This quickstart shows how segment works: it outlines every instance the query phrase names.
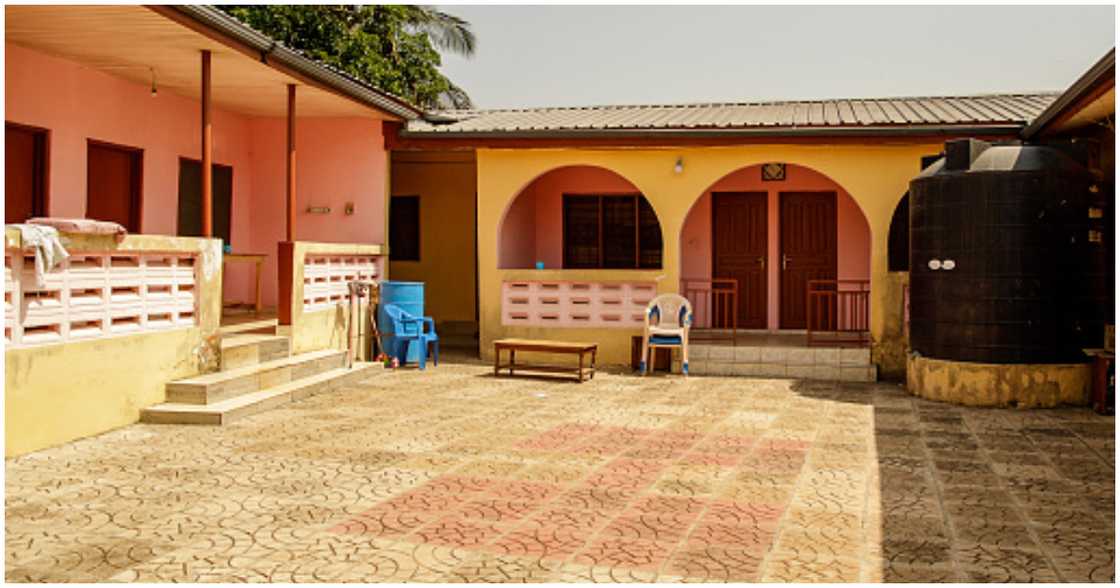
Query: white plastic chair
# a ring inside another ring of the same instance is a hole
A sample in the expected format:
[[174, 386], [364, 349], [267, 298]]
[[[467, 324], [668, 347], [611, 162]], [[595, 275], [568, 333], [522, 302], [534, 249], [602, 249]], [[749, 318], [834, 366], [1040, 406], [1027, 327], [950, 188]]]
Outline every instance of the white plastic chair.
[[647, 367], [654, 349], [661, 347], [680, 347], [682, 355], [682, 373], [687, 375], [689, 370], [688, 363], [688, 333], [693, 320], [692, 308], [688, 300], [677, 294], [662, 294], [651, 300], [646, 309], [640, 370], [643, 375], [647, 373]]

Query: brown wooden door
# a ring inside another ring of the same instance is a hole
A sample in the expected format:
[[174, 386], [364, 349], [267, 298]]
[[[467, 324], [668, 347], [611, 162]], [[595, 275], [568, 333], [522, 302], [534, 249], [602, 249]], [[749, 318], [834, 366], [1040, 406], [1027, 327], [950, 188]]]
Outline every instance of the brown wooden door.
[[88, 145], [87, 170], [87, 201], [86, 218], [116, 222], [127, 228], [129, 232], [136, 233], [140, 232], [140, 204], [142, 161], [142, 150], [90, 141]]
[[[763, 192], [718, 192], [712, 194], [713, 260], [713, 279], [737, 279], [739, 284], [738, 328], [765, 328], [767, 315], [767, 282], [766, 278], [767, 250], [767, 194]], [[729, 325], [724, 316], [715, 316], [716, 325]]]
[[46, 198], [45, 194], [47, 150], [46, 146], [47, 134], [45, 130], [7, 123], [5, 142], [5, 223], [21, 223], [33, 217], [46, 216]]
[[835, 279], [837, 274], [837, 233], [836, 192], [782, 192], [780, 196], [780, 250], [781, 254], [780, 287], [780, 328], [791, 329], [806, 329], [806, 293], [807, 281], [815, 279]]
[[[201, 162], [197, 160], [180, 158], [177, 234], [181, 236], [202, 236], [202, 193]], [[223, 240], [224, 244], [231, 244], [231, 227], [232, 185], [233, 167], [212, 163], [212, 236]]]

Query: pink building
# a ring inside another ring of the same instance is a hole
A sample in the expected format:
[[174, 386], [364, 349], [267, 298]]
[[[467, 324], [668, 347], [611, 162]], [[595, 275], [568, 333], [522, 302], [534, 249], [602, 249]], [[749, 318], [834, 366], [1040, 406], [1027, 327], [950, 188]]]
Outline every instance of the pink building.
[[[9, 222], [22, 222], [10, 214], [30, 208], [39, 216], [99, 218], [118, 221], [137, 234], [200, 235], [200, 194], [202, 53], [211, 55], [212, 145], [215, 237], [222, 237], [235, 253], [265, 253], [261, 291], [265, 307], [277, 305], [277, 243], [285, 239], [287, 116], [295, 116], [295, 220], [293, 240], [352, 243], [385, 243], [387, 157], [381, 124], [417, 116], [418, 110], [391, 96], [377, 93], [281, 47], [258, 55], [251, 43], [259, 35], [213, 9], [202, 7], [8, 7], [5, 61], [8, 149], [27, 145], [23, 158], [9, 158], [8, 182], [25, 173], [38, 189], [21, 193], [34, 201], [28, 206], [9, 206]], [[224, 287], [227, 300], [252, 299], [252, 266], [230, 265]], [[295, 86], [295, 113], [288, 113], [287, 87]], [[24, 161], [26, 169], [11, 168]]]
[[221, 424], [291, 399], [328, 390], [369, 370], [368, 341], [357, 340], [352, 317], [369, 317], [370, 297], [350, 298], [347, 283], [383, 278], [386, 271], [388, 156], [382, 129], [418, 116], [420, 110], [293, 52], [213, 8], [202, 6], [12, 6], [5, 8], [6, 154], [6, 224], [22, 223], [32, 217], [83, 218], [118, 222], [130, 233], [121, 241], [73, 232], [61, 234], [71, 257], [36, 280], [33, 252], [16, 229], [5, 231], [6, 453], [16, 455], [137, 421]]

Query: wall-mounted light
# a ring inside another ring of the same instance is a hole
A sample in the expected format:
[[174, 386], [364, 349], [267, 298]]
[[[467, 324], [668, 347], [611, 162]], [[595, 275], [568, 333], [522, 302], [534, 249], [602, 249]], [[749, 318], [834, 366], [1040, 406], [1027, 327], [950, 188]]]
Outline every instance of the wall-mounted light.
[[150, 96], [153, 98], [157, 97], [158, 93], [154, 67], [138, 64], [101, 64], [91, 66], [96, 69], [105, 70], [115, 70], [148, 69], [150, 73]]
[[678, 156], [678, 157], [674, 166], [674, 172], [678, 174], [682, 173], [684, 168], [683, 157]]

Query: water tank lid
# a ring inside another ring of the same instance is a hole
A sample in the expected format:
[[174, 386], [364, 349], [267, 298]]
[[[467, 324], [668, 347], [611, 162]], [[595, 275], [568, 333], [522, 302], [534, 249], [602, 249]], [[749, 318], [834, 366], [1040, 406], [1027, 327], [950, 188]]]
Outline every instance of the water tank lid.
[[983, 148], [965, 169], [956, 170], [948, 168], [950, 143], [946, 143], [947, 156], [943, 157], [924, 169], [917, 178], [957, 173], [994, 172], [1007, 171], [1042, 171], [1081, 174], [1088, 173], [1086, 169], [1066, 154], [1053, 148], [1035, 145], [997, 145]]

